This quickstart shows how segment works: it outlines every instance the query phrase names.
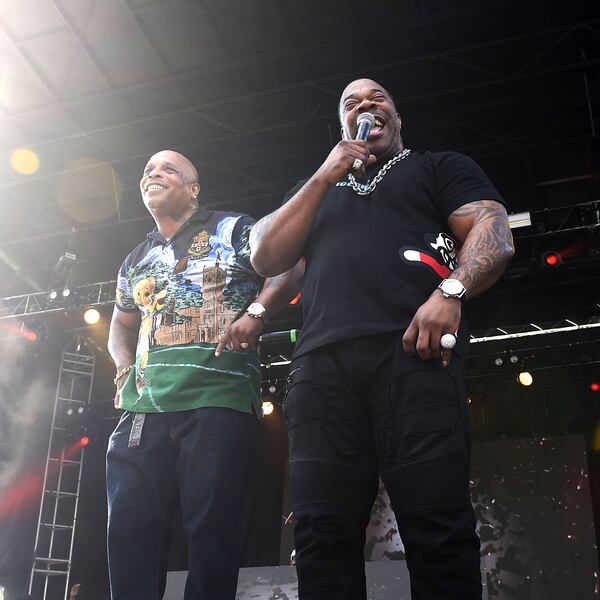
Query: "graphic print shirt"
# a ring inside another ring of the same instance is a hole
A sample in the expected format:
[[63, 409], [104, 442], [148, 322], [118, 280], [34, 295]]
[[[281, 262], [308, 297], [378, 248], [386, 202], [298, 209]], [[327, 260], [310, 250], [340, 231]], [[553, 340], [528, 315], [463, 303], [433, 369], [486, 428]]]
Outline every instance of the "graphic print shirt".
[[121, 408], [135, 412], [163, 412], [184, 410], [206, 406], [222, 406], [250, 413], [258, 407], [260, 392], [260, 363], [256, 353], [224, 351], [218, 358], [214, 356], [215, 347], [232, 322], [242, 315], [261, 289], [262, 280], [250, 266], [249, 232], [254, 221], [251, 217], [237, 213], [210, 211], [200, 207], [168, 242], [155, 230], [122, 263], [117, 282], [116, 305], [121, 311], [140, 311], [141, 319], [136, 354], [136, 368], [130, 374], [121, 392]]

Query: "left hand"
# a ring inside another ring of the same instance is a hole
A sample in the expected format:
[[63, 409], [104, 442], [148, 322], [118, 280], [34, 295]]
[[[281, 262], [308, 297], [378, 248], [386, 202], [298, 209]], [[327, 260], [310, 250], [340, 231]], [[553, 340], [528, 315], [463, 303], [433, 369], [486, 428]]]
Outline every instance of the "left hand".
[[434, 358], [442, 357], [442, 361], [444, 368], [449, 364], [452, 350], [441, 349], [440, 340], [442, 335], [448, 333], [456, 335], [460, 323], [462, 306], [460, 300], [452, 298], [444, 298], [440, 291], [436, 290], [422, 306], [416, 312], [403, 337], [403, 348], [405, 353], [410, 356], [415, 355], [415, 350], [421, 359], [428, 360]]
[[[246, 313], [230, 325], [227, 331], [220, 339], [215, 351], [215, 356], [219, 356], [225, 347], [237, 352], [256, 351], [258, 339], [262, 332], [265, 324], [261, 318], [254, 318]], [[241, 343], [249, 345], [242, 348]]]

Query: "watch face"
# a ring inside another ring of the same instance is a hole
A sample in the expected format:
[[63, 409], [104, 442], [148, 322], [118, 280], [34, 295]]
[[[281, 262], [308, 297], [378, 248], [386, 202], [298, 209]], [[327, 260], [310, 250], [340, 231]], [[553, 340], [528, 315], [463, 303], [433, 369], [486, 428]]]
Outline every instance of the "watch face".
[[444, 293], [453, 296], [460, 296], [464, 291], [464, 287], [461, 282], [455, 279], [448, 279], [443, 281], [440, 287]]
[[258, 303], [251, 303], [248, 308], [247, 311], [250, 315], [258, 317], [262, 316], [265, 312], [266, 310], [264, 306], [262, 304]]

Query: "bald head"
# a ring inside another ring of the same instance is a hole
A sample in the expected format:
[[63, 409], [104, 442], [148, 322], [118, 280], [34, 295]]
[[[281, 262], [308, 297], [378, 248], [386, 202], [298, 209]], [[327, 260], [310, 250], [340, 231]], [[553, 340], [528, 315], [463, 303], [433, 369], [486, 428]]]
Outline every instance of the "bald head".
[[158, 223], [161, 218], [170, 218], [174, 215], [186, 217], [198, 208], [198, 195], [200, 191], [197, 170], [188, 158], [174, 150], [162, 150], [151, 157], [145, 167], [140, 183], [140, 188], [145, 205]]
[[392, 96], [384, 87], [374, 80], [366, 78], [362, 78], [350, 82], [342, 92], [339, 105], [339, 116], [342, 129], [342, 137], [347, 140], [352, 140], [356, 138], [359, 116], [367, 112], [371, 113], [375, 119], [375, 123], [370, 132], [367, 141], [370, 153], [377, 158], [375, 165], [388, 160], [404, 148], [401, 136], [401, 120], [397, 112]]
[[177, 151], [169, 150], [161, 150], [150, 158], [148, 162], [148, 165], [161, 161], [166, 161], [171, 163], [179, 168], [186, 183], [190, 184], [198, 182], [198, 176], [197, 169], [189, 159]]
[[349, 83], [344, 89], [340, 97], [338, 108], [338, 116], [341, 124], [343, 125], [344, 121], [343, 117], [344, 113], [344, 106], [347, 99], [352, 99], [357, 96], [358, 91], [366, 89], [370, 90], [374, 93], [379, 91], [384, 93], [395, 108], [395, 104], [391, 94], [381, 85], [372, 79], [364, 78], [360, 78]]

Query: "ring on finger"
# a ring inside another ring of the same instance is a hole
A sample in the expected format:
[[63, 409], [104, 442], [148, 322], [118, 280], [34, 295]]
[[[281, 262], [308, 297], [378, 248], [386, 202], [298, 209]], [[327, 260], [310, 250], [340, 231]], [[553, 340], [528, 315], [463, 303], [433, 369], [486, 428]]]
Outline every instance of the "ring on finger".
[[353, 163], [352, 168], [355, 171], [359, 170], [363, 165], [363, 161], [359, 160], [361, 159], [356, 158]]
[[450, 333], [447, 333], [442, 335], [440, 340], [440, 344], [444, 349], [449, 350], [453, 349], [456, 345], [457, 339], [455, 335]]
[[249, 343], [247, 342], [241, 342], [240, 345], [241, 348], [245, 350], [246, 349], [249, 347]]

